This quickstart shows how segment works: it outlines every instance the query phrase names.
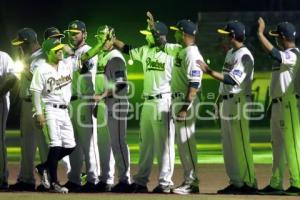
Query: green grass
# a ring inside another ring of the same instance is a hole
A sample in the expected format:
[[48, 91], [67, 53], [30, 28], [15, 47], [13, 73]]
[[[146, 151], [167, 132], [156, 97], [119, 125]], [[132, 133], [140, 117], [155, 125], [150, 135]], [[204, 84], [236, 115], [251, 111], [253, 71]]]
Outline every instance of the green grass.
[[[223, 163], [222, 148], [220, 134], [220, 130], [216, 129], [202, 129], [197, 132], [197, 139], [198, 145], [197, 144], [198, 155], [198, 159], [199, 163]], [[254, 162], [260, 164], [269, 164], [272, 162], [271, 145], [269, 142], [269, 135], [270, 133], [268, 129], [252, 129], [251, 135], [252, 141], [252, 146], [254, 158]], [[20, 152], [21, 150], [17, 142], [20, 135], [19, 130], [10, 130], [6, 133], [8, 144], [8, 158], [10, 162], [16, 162], [20, 160]], [[128, 134], [127, 139], [129, 145], [131, 157], [131, 164], [138, 164], [139, 152], [139, 144], [138, 146], [139, 138], [139, 130], [128, 130]], [[180, 161], [177, 152], [176, 155], [176, 164], [180, 164]], [[35, 159], [38, 160], [38, 153]]]

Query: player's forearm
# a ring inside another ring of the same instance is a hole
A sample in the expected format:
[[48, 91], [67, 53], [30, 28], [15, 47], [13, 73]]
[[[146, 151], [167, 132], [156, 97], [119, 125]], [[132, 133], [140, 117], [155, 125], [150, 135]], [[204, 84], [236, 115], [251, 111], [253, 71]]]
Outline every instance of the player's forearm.
[[87, 61], [93, 57], [98, 54], [98, 53], [101, 49], [103, 45], [104, 44], [99, 43], [96, 45], [88, 51], [81, 56], [81, 58], [80, 58], [82, 63], [86, 62]]
[[41, 97], [41, 93], [40, 92], [32, 91], [32, 99], [34, 107], [36, 111], [36, 114], [39, 115], [43, 114], [42, 107]]
[[124, 49], [125, 43], [122, 42], [122, 41], [115, 39], [114, 44], [115, 47], [121, 51], [125, 50]]
[[215, 79], [220, 81], [223, 82], [224, 80], [224, 74], [221, 73], [210, 69], [207, 71], [207, 75], [208, 74]]
[[269, 41], [264, 35], [263, 33], [258, 33], [258, 37], [263, 47], [266, 51], [271, 52], [273, 48], [273, 46]]
[[198, 88], [193, 87], [189, 87], [188, 90], [188, 91], [185, 98], [185, 105], [182, 106], [181, 110], [185, 110], [187, 111], [192, 103], [196, 97], [197, 96]]

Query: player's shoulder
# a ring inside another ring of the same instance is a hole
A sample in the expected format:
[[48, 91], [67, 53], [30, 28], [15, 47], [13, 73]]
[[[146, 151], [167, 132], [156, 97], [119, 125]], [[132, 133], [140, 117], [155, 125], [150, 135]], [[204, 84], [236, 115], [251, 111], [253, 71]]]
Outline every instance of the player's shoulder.
[[192, 45], [185, 48], [185, 53], [187, 57], [198, 58], [202, 58], [202, 56], [199, 49], [196, 45]]
[[11, 56], [7, 53], [3, 51], [0, 51], [0, 59], [5, 60], [12, 60]]
[[300, 52], [298, 48], [290, 48], [285, 50], [284, 49], [283, 54], [284, 54], [286, 59], [296, 58], [295, 59], [297, 58], [297, 53], [299, 56]]
[[91, 46], [87, 45], [89, 44], [85, 44], [79, 47], [79, 48], [75, 50], [75, 54], [81, 54], [86, 52], [91, 49]]
[[233, 52], [237, 58], [241, 58], [242, 59], [246, 57], [248, 58], [248, 57], [252, 59], [252, 60], [254, 59], [252, 54], [250, 50], [245, 46], [242, 47], [236, 50], [233, 50]]

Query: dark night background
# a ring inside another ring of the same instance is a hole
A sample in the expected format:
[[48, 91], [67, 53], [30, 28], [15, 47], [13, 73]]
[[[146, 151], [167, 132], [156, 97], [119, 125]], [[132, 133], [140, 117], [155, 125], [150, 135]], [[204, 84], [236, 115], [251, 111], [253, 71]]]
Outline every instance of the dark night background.
[[[273, 19], [272, 16], [266, 16], [267, 25], [275, 27], [278, 22], [292, 18], [293, 23], [300, 20], [298, 16], [287, 15], [286, 19], [280, 17], [282, 13], [287, 13], [290, 11], [300, 11], [300, 5], [299, 0], [228, 0], [224, 1], [214, 0], [148, 0], [114, 1], [90, 0], [72, 1], [68, 0], [62, 1], [56, 0], [48, 1], [28, 0], [24, 1], [6, 0], [0, 0], [0, 50], [7, 52], [14, 57], [14, 49], [10, 44], [11, 39], [15, 38], [17, 30], [24, 27], [30, 27], [36, 30], [39, 36], [39, 41], [42, 42], [42, 35], [44, 30], [48, 27], [55, 26], [62, 30], [66, 29], [70, 21], [77, 19], [84, 21], [87, 25], [88, 37], [87, 43], [92, 44], [95, 42], [94, 35], [99, 25], [107, 24], [115, 28], [117, 37], [129, 43], [136, 45], [140, 45], [144, 43], [144, 38], [137, 31], [146, 27], [146, 11], [151, 11], [156, 19], [158, 19], [169, 25], [174, 25], [180, 19], [187, 18], [196, 22], [198, 19], [198, 12], [209, 13], [214, 12], [218, 12], [222, 13], [227, 12], [237, 13], [242, 12], [257, 11], [256, 14], [252, 14], [250, 18], [246, 18], [240, 14], [239, 20], [246, 21], [247, 33], [255, 36], [256, 22], [258, 16], [264, 15], [264, 11], [279, 11], [280, 15]], [[218, 16], [211, 18], [209, 14], [204, 16], [202, 20], [204, 24], [208, 21], [213, 21], [213, 33], [208, 33], [201, 35], [201, 22], [199, 25], [199, 47], [205, 57], [210, 57], [211, 53], [215, 51], [214, 45], [209, 38], [218, 38], [214, 28], [223, 25], [229, 19]], [[13, 106], [8, 125], [8, 127], [18, 127], [16, 115], [18, 109], [17, 103], [13, 102]], [[251, 51], [256, 51], [255, 40], [247, 36]], [[258, 69], [263, 70], [263, 58], [258, 64]], [[169, 41], [174, 41], [172, 35], [169, 33]], [[300, 27], [296, 25], [298, 32]], [[211, 37], [200, 37], [210, 35]], [[257, 50], [260, 54], [261, 50]]]

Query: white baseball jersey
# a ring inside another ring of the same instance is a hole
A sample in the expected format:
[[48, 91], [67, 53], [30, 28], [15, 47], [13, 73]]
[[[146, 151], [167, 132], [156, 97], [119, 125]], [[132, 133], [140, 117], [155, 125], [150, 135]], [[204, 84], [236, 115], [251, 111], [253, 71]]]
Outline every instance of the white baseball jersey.
[[[7, 53], [0, 51], [0, 85], [2, 85], [5, 78], [9, 73], [13, 73], [14, 71], [14, 63], [10, 56]], [[7, 93], [6, 95], [7, 99], [9, 97], [9, 93]]]
[[174, 59], [170, 52], [171, 52], [178, 48], [178, 45], [172, 44], [167, 43], [164, 49], [160, 49], [159, 47], [154, 47], [150, 48], [149, 46], [145, 45], [139, 48], [135, 48], [130, 50], [130, 54], [133, 60], [137, 60], [141, 62], [143, 66], [144, 76], [144, 86], [143, 95], [145, 96], [161, 94], [166, 93], [170, 93], [171, 91], [170, 83], [171, 79], [171, 75], [174, 64]]
[[[272, 99], [280, 97], [285, 94], [288, 90], [289, 88], [289, 92], [295, 92], [294, 88], [298, 94], [300, 94], [299, 79], [300, 81], [299, 77], [295, 77], [295, 84], [292, 84], [293, 78], [295, 73], [295, 67], [297, 63], [297, 56], [294, 52], [290, 51], [293, 49], [287, 49], [284, 51], [280, 51], [282, 62], [275, 61], [272, 68], [272, 75], [270, 89], [270, 95]], [[299, 52], [299, 48], [295, 49]], [[295, 86], [296, 88], [293, 87]]]
[[233, 86], [234, 85], [225, 84], [222, 82], [220, 83], [219, 92], [222, 95], [226, 95], [232, 93], [232, 94], [236, 94], [242, 92], [247, 95], [251, 95], [251, 84], [253, 79], [254, 67], [254, 59], [251, 53], [248, 49], [248, 48], [244, 46], [238, 49], [231, 49], [227, 52], [224, 65], [223, 68], [223, 72], [224, 74], [228, 74], [237, 84]]
[[[95, 78], [97, 62], [97, 56], [94, 56], [94, 57], [90, 59], [86, 62], [88, 66], [89, 70], [89, 72], [84, 74], [80, 74], [77, 70], [73, 72], [72, 92], [72, 95], [77, 96], [88, 96], [93, 95], [95, 90], [94, 91]], [[86, 52], [92, 48], [88, 45], [86, 44], [75, 50], [75, 56], [79, 57]]]
[[179, 59], [179, 65], [175, 65], [175, 66], [172, 73], [172, 92], [180, 92], [186, 95], [188, 88], [189, 82], [196, 82], [200, 83], [199, 88], [201, 87], [201, 82], [203, 74], [203, 73], [199, 66], [199, 61], [200, 61], [204, 62], [203, 58], [199, 51], [198, 47], [196, 45], [192, 45], [185, 48], [181, 50], [177, 58], [178, 61]]
[[70, 101], [71, 95], [71, 90], [72, 74], [77, 65], [76, 66], [77, 59], [69, 57], [69, 58], [63, 60], [59, 62], [57, 70], [49, 64], [45, 62], [40, 65], [35, 71], [33, 77], [30, 88], [30, 91], [41, 92], [42, 96], [42, 100], [45, 104], [50, 103], [63, 104], [68, 105]]

